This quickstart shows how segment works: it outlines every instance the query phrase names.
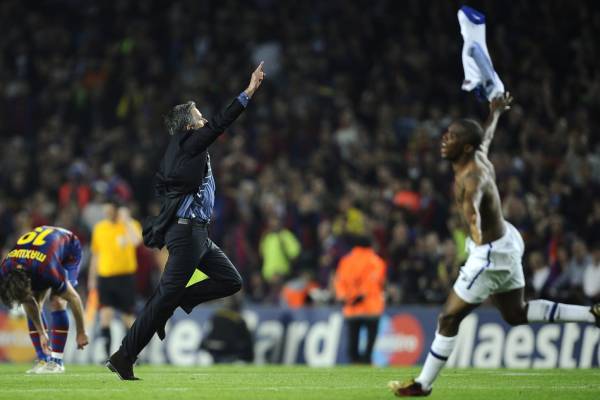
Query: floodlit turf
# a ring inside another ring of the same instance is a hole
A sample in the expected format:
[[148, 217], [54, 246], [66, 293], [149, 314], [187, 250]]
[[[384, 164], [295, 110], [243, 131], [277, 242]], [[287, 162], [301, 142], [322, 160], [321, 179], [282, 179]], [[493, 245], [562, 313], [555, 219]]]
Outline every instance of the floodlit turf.
[[[136, 374], [144, 380], [124, 383], [102, 366], [67, 366], [67, 373], [63, 375], [47, 376], [28, 376], [23, 373], [29, 366], [25, 365], [0, 365], [0, 399], [31, 399], [50, 398], [63, 400], [112, 399], [144, 400], [157, 399], [234, 399], [238, 400], [295, 399], [309, 400], [314, 399], [390, 399], [394, 398], [385, 386], [389, 380], [413, 376], [418, 369], [353, 367], [319, 368], [269, 366], [265, 367], [245, 366], [223, 366], [203, 368], [156, 367], [144, 366], [136, 368]], [[600, 399], [600, 370], [493, 370], [447, 369], [438, 381], [430, 399], [528, 399]]]

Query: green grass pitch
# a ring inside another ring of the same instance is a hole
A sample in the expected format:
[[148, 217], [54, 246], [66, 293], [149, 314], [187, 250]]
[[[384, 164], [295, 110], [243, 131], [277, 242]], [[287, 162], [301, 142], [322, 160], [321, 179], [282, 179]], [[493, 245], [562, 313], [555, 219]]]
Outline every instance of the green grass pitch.
[[[143, 380], [124, 383], [102, 366], [88, 366], [68, 365], [66, 374], [53, 376], [43, 375], [29, 376], [24, 374], [29, 365], [0, 365], [0, 399], [30, 399], [51, 398], [63, 400], [112, 399], [144, 400], [157, 399], [234, 399], [238, 400], [297, 399], [305, 400], [318, 399], [394, 399], [386, 386], [388, 380], [401, 379], [413, 376], [418, 372], [418, 368], [388, 368], [360, 367], [312, 368], [297, 366], [222, 366], [185, 368], [165, 366], [161, 367], [141, 366], [136, 368], [136, 374]], [[446, 369], [435, 386], [430, 399], [512, 399], [570, 399], [600, 399], [600, 370], [498, 370]]]

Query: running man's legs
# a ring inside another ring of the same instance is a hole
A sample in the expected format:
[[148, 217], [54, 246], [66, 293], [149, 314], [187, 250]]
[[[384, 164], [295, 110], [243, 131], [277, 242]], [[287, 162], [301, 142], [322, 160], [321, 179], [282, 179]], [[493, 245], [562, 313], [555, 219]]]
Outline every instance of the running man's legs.
[[438, 329], [420, 374], [416, 379], [404, 382], [392, 381], [388, 385], [397, 396], [419, 396], [428, 395], [431, 391], [431, 386], [446, 363], [456, 344], [456, 337], [461, 321], [476, 308], [480, 305], [478, 304], [468, 303], [456, 294], [453, 289], [450, 293], [441, 313], [438, 317]]

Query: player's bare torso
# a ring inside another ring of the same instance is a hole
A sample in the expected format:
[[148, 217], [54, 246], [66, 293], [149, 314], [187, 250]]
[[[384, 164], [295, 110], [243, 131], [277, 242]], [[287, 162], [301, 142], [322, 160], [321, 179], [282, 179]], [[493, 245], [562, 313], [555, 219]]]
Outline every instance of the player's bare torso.
[[460, 171], [456, 171], [454, 187], [455, 200], [464, 223], [468, 230], [468, 225], [463, 211], [463, 204], [465, 200], [465, 179], [470, 178], [475, 178], [479, 180], [482, 194], [479, 210], [481, 221], [481, 231], [482, 237], [481, 244], [489, 243], [501, 238], [504, 234], [505, 229], [501, 206], [501, 201], [495, 181], [495, 170], [493, 165], [482, 151], [477, 151], [473, 160], [464, 166]]

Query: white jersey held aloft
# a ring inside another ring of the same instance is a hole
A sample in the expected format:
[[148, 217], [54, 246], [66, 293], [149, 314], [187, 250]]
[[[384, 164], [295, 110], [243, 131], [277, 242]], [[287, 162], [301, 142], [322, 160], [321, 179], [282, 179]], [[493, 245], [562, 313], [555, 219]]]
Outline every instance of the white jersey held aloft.
[[462, 51], [462, 59], [465, 77], [461, 88], [466, 91], [475, 91], [477, 95], [490, 101], [504, 92], [504, 85], [500, 78], [494, 69], [488, 50], [486, 42], [486, 20], [485, 15], [467, 6], [462, 6], [458, 12], [458, 18], [460, 26], [461, 34], [464, 40]]

